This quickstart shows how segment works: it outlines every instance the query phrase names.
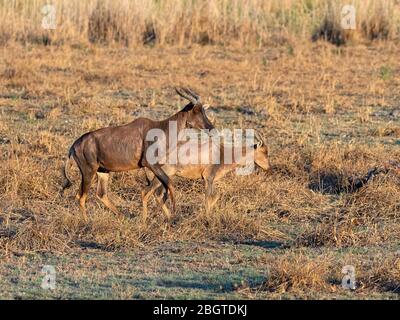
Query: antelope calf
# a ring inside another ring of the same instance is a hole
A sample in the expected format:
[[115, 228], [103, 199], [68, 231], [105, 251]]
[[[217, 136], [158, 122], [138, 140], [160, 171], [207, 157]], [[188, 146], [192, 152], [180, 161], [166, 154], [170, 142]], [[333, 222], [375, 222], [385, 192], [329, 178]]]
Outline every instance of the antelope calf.
[[175, 210], [175, 202], [173, 186], [168, 176], [161, 167], [161, 163], [151, 163], [146, 156], [146, 152], [152, 142], [146, 140], [147, 133], [153, 129], [160, 129], [169, 137], [169, 123], [174, 120], [178, 132], [186, 128], [213, 129], [213, 125], [207, 117], [199, 96], [189, 89], [181, 88], [176, 88], [177, 93], [190, 101], [181, 111], [162, 121], [156, 121], [145, 118], [139, 118], [125, 125], [103, 128], [85, 134], [75, 141], [69, 150], [68, 159], [65, 164], [63, 172], [65, 180], [61, 193], [72, 185], [68, 172], [73, 160], [77, 165], [81, 174], [81, 186], [77, 196], [81, 210], [86, 217], [86, 210], [85, 205], [89, 189], [96, 173], [98, 177], [97, 197], [110, 209], [115, 213], [119, 213], [117, 209], [107, 196], [107, 188], [110, 172], [118, 172], [131, 170], [145, 167], [151, 171], [166, 190], [164, 202], [167, 200], [168, 192], [171, 198], [173, 210]]
[[[194, 143], [192, 148], [198, 148], [198, 153], [193, 153], [196, 158], [203, 156], [207, 159], [210, 159], [214, 148], [219, 148], [219, 164], [185, 164], [179, 163], [176, 165], [167, 164], [162, 166], [163, 171], [170, 177], [175, 175], [180, 177], [192, 179], [203, 179], [205, 182], [205, 206], [207, 214], [219, 198], [214, 189], [214, 182], [220, 179], [230, 172], [239, 167], [247, 165], [251, 162], [269, 173], [271, 169], [268, 153], [268, 148], [264, 141], [259, 134], [256, 134], [257, 143], [253, 145], [254, 153], [246, 153], [245, 147], [241, 147], [240, 153], [235, 151], [235, 146], [216, 145], [212, 143], [207, 142], [208, 148], [203, 146], [202, 144]], [[157, 202], [159, 203], [168, 219], [172, 216], [165, 203], [167, 198], [161, 196], [165, 189], [161, 183], [157, 180], [151, 172], [145, 170], [149, 185], [147, 191], [142, 191], [143, 211], [144, 219], [147, 215], [147, 206], [150, 196], [155, 193]], [[228, 159], [233, 159], [233, 153], [239, 154], [239, 158], [236, 157], [233, 163], [225, 163], [225, 152], [231, 153]], [[192, 159], [185, 158], [185, 163], [190, 163]], [[205, 152], [209, 154], [202, 155]]]

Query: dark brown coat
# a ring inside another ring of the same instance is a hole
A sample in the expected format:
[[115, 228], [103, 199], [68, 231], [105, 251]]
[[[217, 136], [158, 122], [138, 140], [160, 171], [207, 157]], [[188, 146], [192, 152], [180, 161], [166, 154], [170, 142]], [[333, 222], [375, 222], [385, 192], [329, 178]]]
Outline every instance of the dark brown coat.
[[198, 96], [188, 89], [176, 88], [177, 93], [191, 101], [183, 109], [169, 118], [162, 121], [156, 121], [145, 118], [139, 118], [125, 125], [103, 128], [85, 134], [75, 141], [69, 151], [68, 159], [64, 168], [64, 174], [65, 180], [62, 191], [72, 185], [68, 175], [68, 169], [74, 159], [81, 173], [81, 187], [77, 195], [82, 212], [86, 215], [85, 203], [90, 186], [96, 173], [98, 174], [99, 182], [97, 197], [108, 207], [113, 211], [118, 211], [108, 198], [106, 193], [102, 192], [101, 185], [107, 187], [109, 172], [121, 172], [146, 167], [155, 175], [170, 194], [173, 207], [175, 209], [174, 189], [169, 178], [161, 168], [160, 164], [150, 164], [145, 157], [147, 149], [151, 143], [145, 140], [148, 131], [152, 129], [161, 129], [168, 138], [169, 131], [169, 121], [177, 121], [177, 131], [187, 128], [207, 129], [212, 130], [213, 126], [207, 117], [202, 104]]

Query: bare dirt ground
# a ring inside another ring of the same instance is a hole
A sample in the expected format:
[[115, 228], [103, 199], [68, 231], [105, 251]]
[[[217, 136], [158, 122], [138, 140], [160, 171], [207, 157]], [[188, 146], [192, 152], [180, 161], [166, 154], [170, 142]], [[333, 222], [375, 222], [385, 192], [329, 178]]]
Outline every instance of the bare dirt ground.
[[[10, 299], [33, 298], [298, 298], [398, 298], [400, 283], [399, 223], [400, 205], [399, 170], [395, 168], [400, 158], [400, 66], [397, 43], [391, 42], [336, 47], [322, 42], [311, 44], [297, 44], [253, 50], [247, 49], [228, 49], [215, 46], [194, 46], [190, 48], [151, 48], [129, 49], [93, 46], [72, 46], [50, 47], [10, 44], [0, 48], [0, 297]], [[176, 179], [178, 211], [174, 223], [168, 225], [156, 203], [152, 204], [152, 216], [146, 225], [141, 222], [140, 191], [144, 184], [142, 171], [113, 174], [111, 191], [124, 216], [116, 217], [99, 203], [92, 192], [88, 202], [89, 222], [85, 222], [78, 209], [73, 190], [60, 197], [61, 169], [71, 143], [85, 132], [105, 126], [126, 123], [140, 116], [161, 119], [176, 112], [184, 103], [173, 91], [175, 85], [190, 86], [201, 94], [204, 101], [211, 104], [210, 114], [218, 128], [255, 128], [265, 135], [271, 150], [272, 175], [259, 171], [248, 177], [229, 175], [217, 185], [221, 198], [211, 216], [204, 215], [202, 182]], [[57, 287], [53, 292], [40, 288], [42, 265], [54, 265], [57, 271]], [[351, 265], [355, 267], [356, 290], [342, 289], [342, 267]], [[361, 179], [375, 168], [376, 172], [364, 185]]]

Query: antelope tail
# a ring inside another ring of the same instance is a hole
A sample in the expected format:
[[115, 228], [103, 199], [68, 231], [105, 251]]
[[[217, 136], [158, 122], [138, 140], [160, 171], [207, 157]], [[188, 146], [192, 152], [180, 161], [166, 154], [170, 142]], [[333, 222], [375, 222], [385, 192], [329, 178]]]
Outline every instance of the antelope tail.
[[61, 194], [63, 195], [65, 189], [67, 189], [71, 187], [72, 185], [72, 183], [69, 175], [68, 172], [70, 169], [74, 160], [73, 157], [73, 152], [71, 149], [68, 156], [68, 158], [65, 163], [64, 167], [62, 171], [63, 172], [64, 182], [62, 187]]

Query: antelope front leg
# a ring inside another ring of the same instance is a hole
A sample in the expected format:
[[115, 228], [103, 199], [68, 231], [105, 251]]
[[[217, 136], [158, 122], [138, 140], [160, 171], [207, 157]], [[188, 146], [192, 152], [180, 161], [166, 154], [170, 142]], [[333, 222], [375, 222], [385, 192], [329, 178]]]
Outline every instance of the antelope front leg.
[[145, 222], [147, 218], [148, 214], [148, 206], [147, 206], [150, 196], [154, 194], [155, 192], [155, 198], [157, 202], [161, 207], [168, 221], [169, 220], [171, 219], [171, 215], [170, 211], [167, 206], [166, 203], [167, 198], [164, 197], [164, 193], [163, 191], [165, 190], [158, 180], [157, 181], [153, 181], [151, 184], [150, 190], [148, 191], [143, 190], [142, 192], [143, 214], [143, 221]]
[[161, 185], [159, 185], [159, 186], [155, 192], [155, 198], [157, 202], [161, 207], [168, 221], [172, 220], [171, 219], [171, 213], [166, 204], [166, 197], [162, 194], [164, 190], [163, 186]]
[[205, 189], [206, 187], [205, 196], [205, 202], [206, 214], [209, 215], [213, 206], [214, 206], [218, 199], [219, 198], [215, 193], [213, 182], [213, 179], [207, 179]]
[[174, 214], [176, 209], [175, 194], [173, 185], [170, 178], [169, 177], [163, 170], [160, 165], [156, 164], [152, 165], [148, 164], [146, 164], [146, 168], [147, 167], [154, 173], [157, 178], [162, 184], [165, 189], [164, 198], [165, 202], [167, 200], [168, 196], [168, 191], [169, 191], [172, 204], [172, 214]]
[[[157, 202], [161, 207], [168, 221], [171, 219], [171, 214], [166, 204], [168, 198], [167, 193], [164, 188], [160, 181], [153, 176], [146, 172], [146, 175], [149, 181], [149, 186], [148, 191], [142, 191], [142, 195], [143, 205], [144, 214], [147, 215], [147, 204], [151, 195], [155, 195], [155, 198]], [[176, 168], [173, 166], [164, 165], [162, 168], [166, 175], [170, 177], [176, 174]]]
[[218, 195], [215, 195], [214, 185], [214, 181], [216, 178], [217, 174], [221, 174], [221, 172], [219, 166], [213, 166], [208, 168], [204, 171], [202, 175], [205, 182], [205, 204], [206, 214], [208, 215], [218, 199]]
[[149, 187], [146, 192], [146, 190], [142, 190], [142, 194], [141, 192], [142, 198], [143, 211], [142, 220], [144, 222], [146, 222], [148, 214], [148, 202], [150, 198], [154, 193], [159, 187], [163, 188], [161, 184], [157, 179], [152, 179], [154, 180], [149, 181]]

